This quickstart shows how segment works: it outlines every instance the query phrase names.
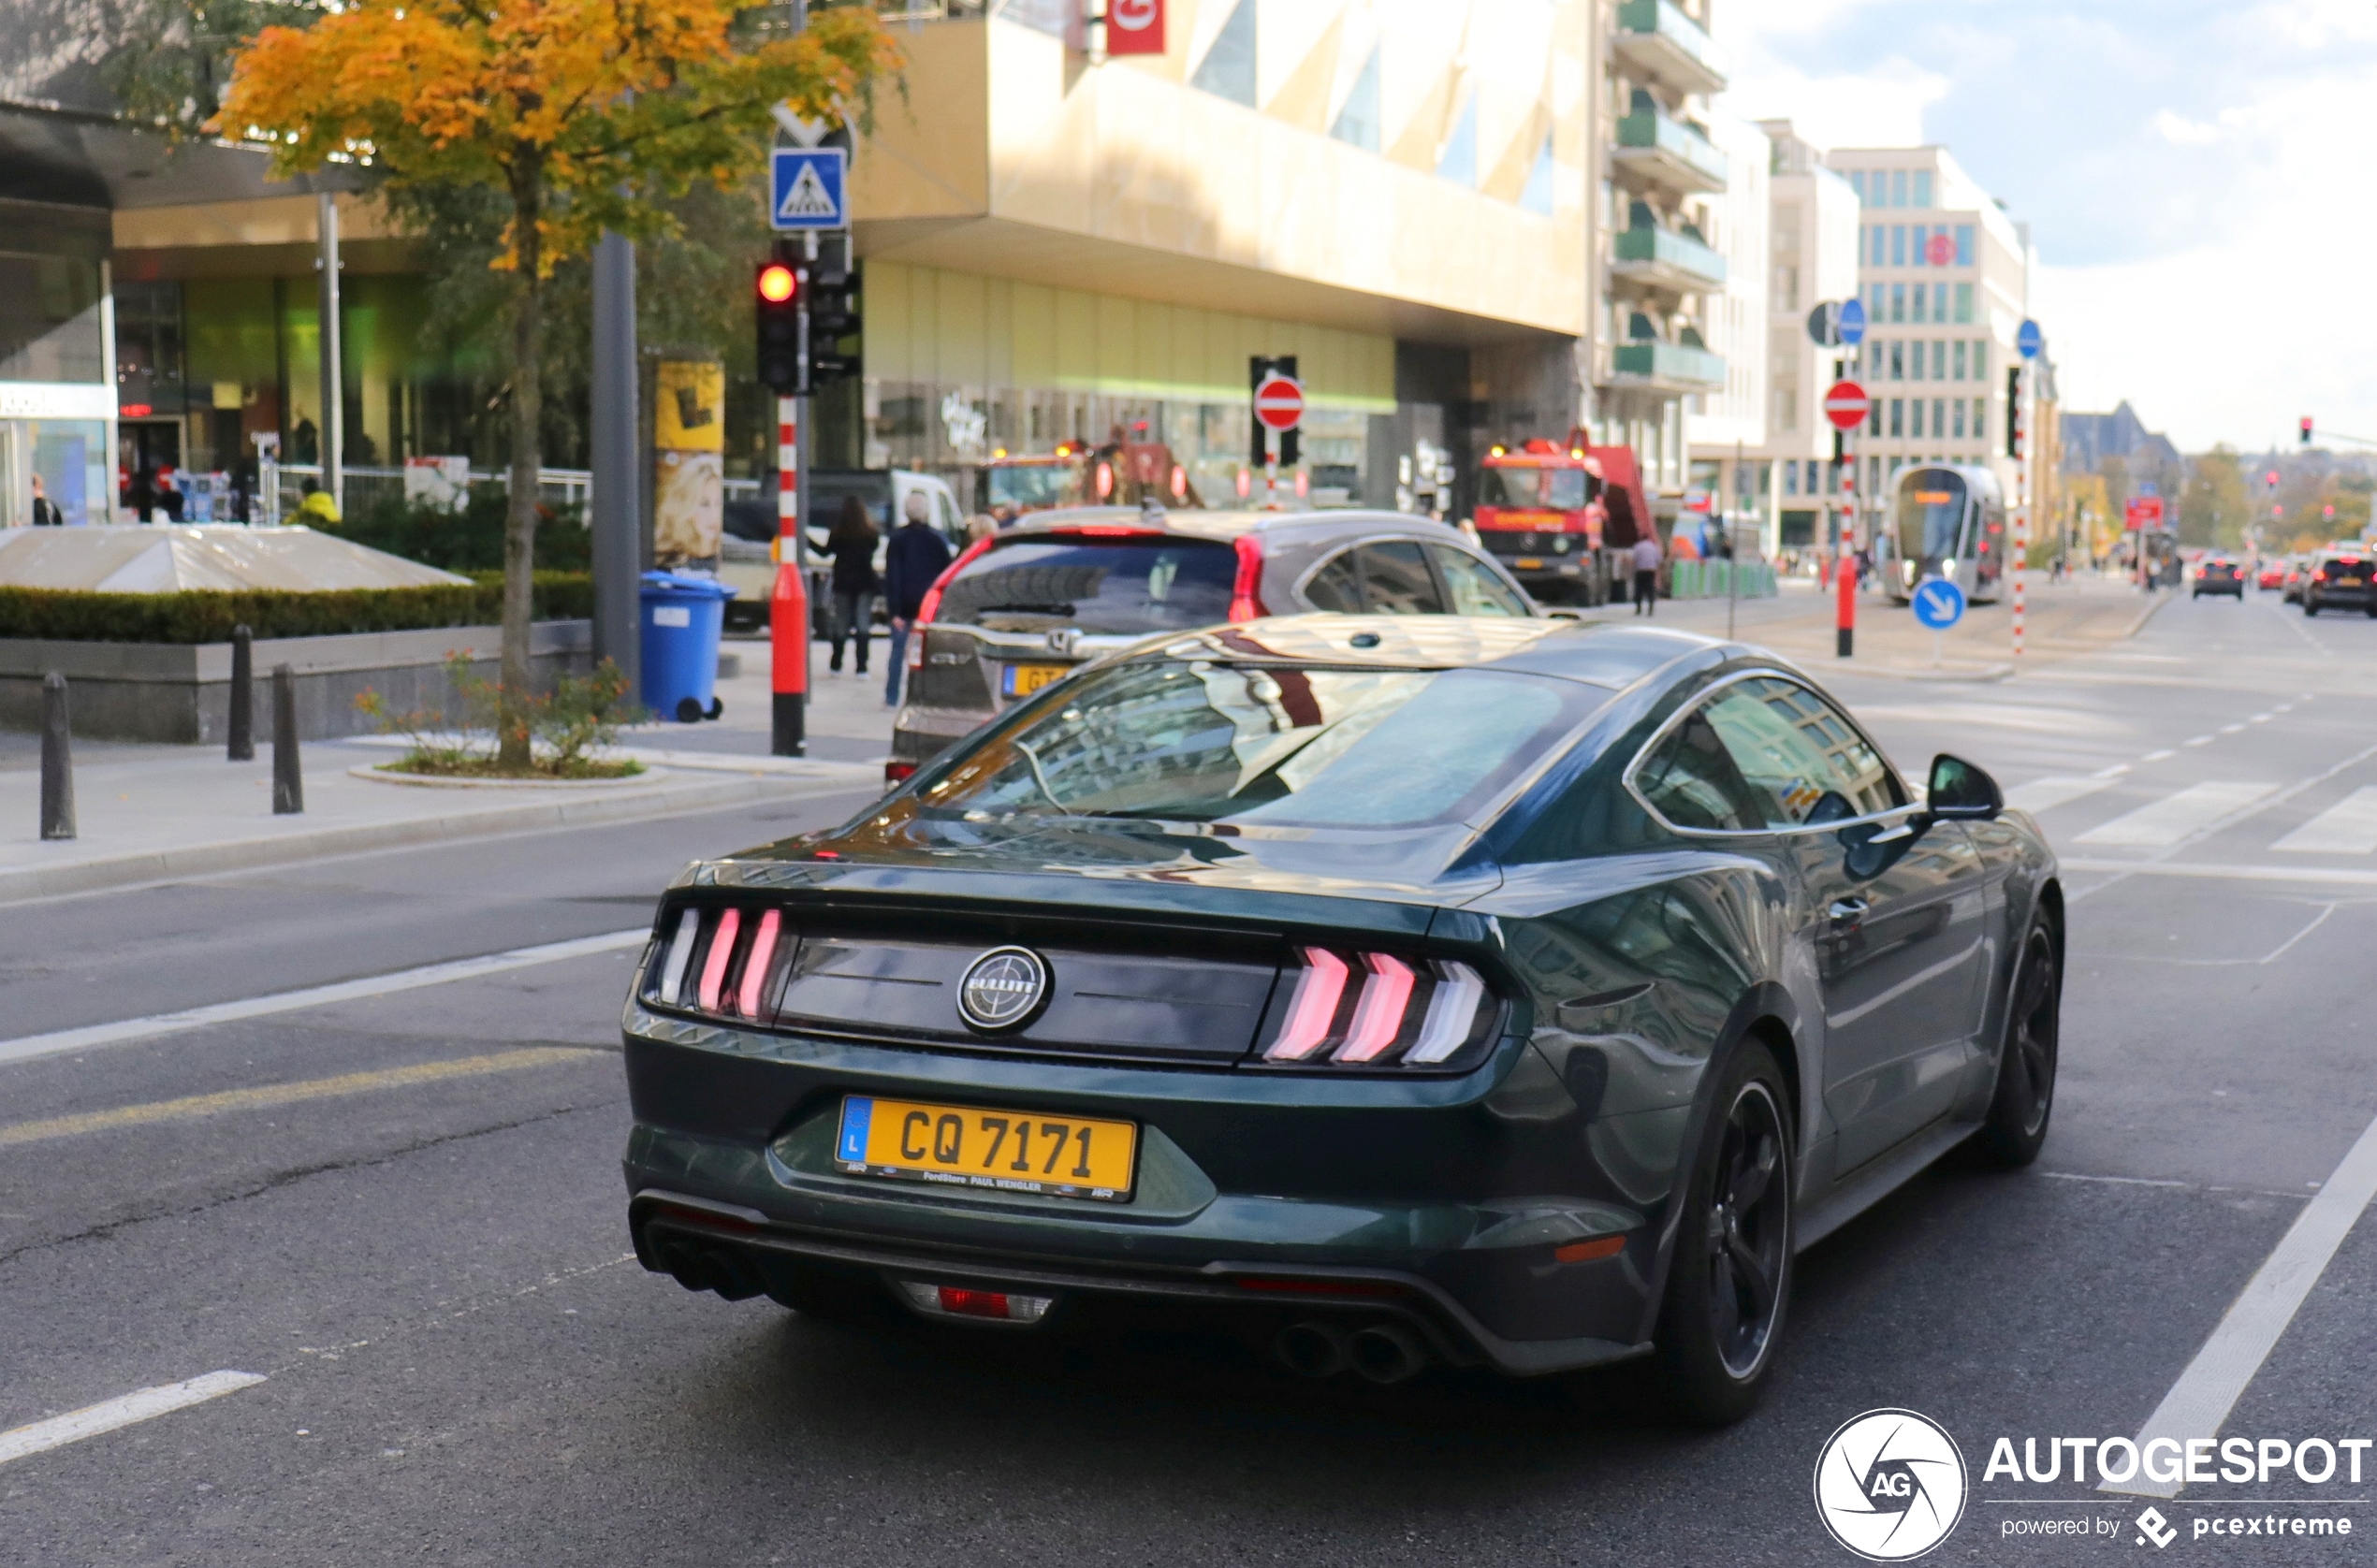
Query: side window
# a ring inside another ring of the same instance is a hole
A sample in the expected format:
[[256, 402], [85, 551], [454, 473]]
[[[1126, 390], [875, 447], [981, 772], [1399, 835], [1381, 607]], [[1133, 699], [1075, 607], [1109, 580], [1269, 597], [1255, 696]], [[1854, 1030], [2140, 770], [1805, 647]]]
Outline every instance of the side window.
[[1372, 614], [1442, 614], [1443, 604], [1419, 543], [1408, 541], [1390, 541], [1363, 546], [1359, 551], [1365, 609]]
[[1451, 546], [1439, 544], [1428, 546], [1445, 581], [1451, 614], [1466, 616], [1525, 616], [1528, 612], [1524, 603], [1492, 569], [1474, 556]]
[[1634, 783], [1646, 801], [1669, 822], [1680, 828], [1713, 831], [1758, 831], [1768, 826], [1767, 811], [1711, 724], [1705, 708], [1696, 711], [1671, 733], [1636, 771]]
[[1781, 828], [1871, 815], [1906, 804], [1900, 786], [1881, 758], [1842, 714], [1810, 690], [1779, 678], [1757, 678], [1729, 688], [1705, 708], [1710, 724], [1758, 796], [1768, 822]]
[[945, 494], [935, 492], [934, 500], [940, 529], [945, 535], [954, 540], [963, 532], [960, 520], [953, 503]]
[[1357, 552], [1349, 549], [1339, 553], [1324, 564], [1308, 582], [1305, 590], [1306, 599], [1313, 609], [1325, 612], [1360, 613], [1362, 606], [1362, 587], [1356, 564]]

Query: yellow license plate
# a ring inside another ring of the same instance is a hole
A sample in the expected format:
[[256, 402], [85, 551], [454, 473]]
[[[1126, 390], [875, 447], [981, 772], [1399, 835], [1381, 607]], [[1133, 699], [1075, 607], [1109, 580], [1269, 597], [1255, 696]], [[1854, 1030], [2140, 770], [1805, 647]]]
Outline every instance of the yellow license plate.
[[1006, 695], [1018, 697], [1029, 695], [1063, 677], [1072, 671], [1070, 665], [1016, 664], [1006, 666]]
[[1516, 568], [1522, 570], [1539, 570], [1543, 563], [1539, 558], [1518, 558], [1515, 562]]
[[1009, 1110], [999, 1111], [854, 1096], [844, 1099], [836, 1149], [836, 1163], [846, 1173], [907, 1180], [980, 1190], [1122, 1202], [1131, 1196], [1137, 1130], [1134, 1123]]

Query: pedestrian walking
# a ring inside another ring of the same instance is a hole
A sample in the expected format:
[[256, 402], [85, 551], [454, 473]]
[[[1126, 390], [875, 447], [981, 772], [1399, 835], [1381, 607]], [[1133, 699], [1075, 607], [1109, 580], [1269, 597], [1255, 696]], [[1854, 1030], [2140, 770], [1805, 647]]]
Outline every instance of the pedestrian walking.
[[1647, 531], [1640, 534], [1632, 548], [1631, 557], [1633, 569], [1635, 615], [1654, 616], [1657, 584], [1657, 574], [1662, 557], [1660, 547], [1655, 536]]
[[930, 524], [930, 502], [922, 492], [911, 492], [904, 504], [904, 520], [887, 541], [883, 588], [891, 628], [885, 704], [896, 707], [900, 700], [900, 685], [908, 639], [927, 590], [953, 559], [948, 544]]
[[846, 495], [828, 538], [827, 552], [832, 559], [831, 584], [833, 605], [829, 671], [839, 674], [842, 669], [845, 639], [855, 640], [855, 671], [861, 676], [868, 673], [873, 606], [880, 582], [873, 561], [879, 536], [861, 499]]
[[970, 546], [996, 536], [1001, 526], [994, 514], [979, 513], [969, 516], [966, 523], [966, 538]]
[[63, 514], [57, 504], [46, 496], [43, 480], [37, 473], [31, 479], [32, 500], [32, 525], [54, 527], [63, 526]]

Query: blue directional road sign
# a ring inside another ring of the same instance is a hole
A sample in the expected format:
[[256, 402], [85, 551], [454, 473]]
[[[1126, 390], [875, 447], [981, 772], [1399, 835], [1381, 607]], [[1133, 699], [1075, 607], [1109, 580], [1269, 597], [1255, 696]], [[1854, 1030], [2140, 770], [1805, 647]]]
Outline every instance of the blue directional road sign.
[[2023, 359], [2035, 358], [2043, 349], [2043, 334], [2035, 320], [2025, 320], [2019, 330], [2017, 338], [2017, 347]]
[[847, 152], [841, 148], [795, 149], [779, 147], [772, 152], [771, 177], [771, 224], [778, 231], [831, 230], [848, 226], [845, 202]]
[[1840, 304], [1835, 325], [1839, 341], [1843, 345], [1854, 347], [1861, 343], [1867, 326], [1867, 314], [1860, 299], [1853, 298]]
[[1913, 613], [1918, 623], [1934, 632], [1943, 632], [1955, 626], [1965, 613], [1966, 597], [1957, 584], [1946, 578], [1935, 577], [1925, 580], [1915, 588], [1912, 597]]

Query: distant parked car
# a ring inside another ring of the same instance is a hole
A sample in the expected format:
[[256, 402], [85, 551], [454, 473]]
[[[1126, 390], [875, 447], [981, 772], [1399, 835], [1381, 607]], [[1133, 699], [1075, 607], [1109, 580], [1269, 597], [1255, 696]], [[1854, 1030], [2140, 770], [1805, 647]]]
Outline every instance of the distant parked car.
[[1424, 517], [1373, 510], [1276, 513], [1083, 507], [1042, 512], [966, 551], [927, 595], [908, 646], [909, 680], [894, 728], [885, 782], [897, 783], [984, 722], [1092, 660], [1156, 633], [1308, 611], [1532, 617], [1542, 614], [1504, 566], [1456, 530]]

